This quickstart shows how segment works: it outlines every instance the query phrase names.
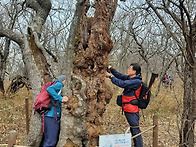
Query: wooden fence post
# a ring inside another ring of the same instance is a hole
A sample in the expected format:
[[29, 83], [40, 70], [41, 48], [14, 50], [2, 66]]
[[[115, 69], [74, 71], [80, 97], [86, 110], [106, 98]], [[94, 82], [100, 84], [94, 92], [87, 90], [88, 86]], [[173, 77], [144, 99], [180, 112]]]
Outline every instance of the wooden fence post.
[[156, 116], [153, 116], [153, 126], [155, 126], [153, 129], [153, 147], [158, 147], [158, 116], [154, 115]]
[[29, 105], [28, 98], [25, 99], [25, 103], [26, 117], [26, 129], [28, 135], [29, 129]]
[[17, 132], [14, 130], [13, 130], [9, 132], [8, 145], [8, 147], [13, 147], [14, 144], [16, 144]]

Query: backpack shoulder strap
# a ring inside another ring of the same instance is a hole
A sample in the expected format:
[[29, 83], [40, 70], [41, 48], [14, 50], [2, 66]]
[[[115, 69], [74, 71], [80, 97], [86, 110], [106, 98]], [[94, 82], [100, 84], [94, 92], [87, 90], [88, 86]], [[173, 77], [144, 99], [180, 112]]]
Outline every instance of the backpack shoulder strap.
[[[134, 95], [136, 98], [137, 100], [138, 98], [135, 92], [137, 90], [134, 90]], [[141, 79], [141, 84], [139, 88], [143, 86], [144, 83]], [[140, 92], [141, 94], [141, 91]]]

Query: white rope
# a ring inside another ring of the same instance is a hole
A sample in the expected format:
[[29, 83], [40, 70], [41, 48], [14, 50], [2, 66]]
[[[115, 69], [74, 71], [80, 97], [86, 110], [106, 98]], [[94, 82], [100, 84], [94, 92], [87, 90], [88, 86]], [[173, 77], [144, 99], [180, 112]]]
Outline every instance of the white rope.
[[146, 132], [155, 127], [155, 126], [156, 125], [152, 126], [146, 130], [138, 134], [137, 134], [130, 139], [133, 139]]

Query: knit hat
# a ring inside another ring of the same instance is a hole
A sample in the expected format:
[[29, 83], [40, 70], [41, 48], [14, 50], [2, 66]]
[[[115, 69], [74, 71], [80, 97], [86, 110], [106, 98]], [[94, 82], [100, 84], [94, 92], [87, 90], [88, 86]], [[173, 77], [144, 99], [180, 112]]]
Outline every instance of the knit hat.
[[58, 80], [62, 82], [63, 81], [65, 80], [65, 75], [60, 75], [58, 78]]

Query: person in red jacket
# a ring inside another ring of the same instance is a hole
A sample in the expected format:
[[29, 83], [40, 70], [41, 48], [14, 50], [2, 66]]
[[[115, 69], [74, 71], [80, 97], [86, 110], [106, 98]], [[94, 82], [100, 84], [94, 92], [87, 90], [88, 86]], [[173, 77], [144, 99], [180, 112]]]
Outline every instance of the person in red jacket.
[[[142, 84], [141, 82], [142, 78], [141, 73], [141, 67], [136, 63], [132, 63], [128, 69], [127, 71], [127, 75], [122, 74], [120, 73], [112, 67], [110, 66], [108, 67], [112, 74], [106, 72], [106, 77], [109, 78], [110, 78], [112, 83], [119, 87], [124, 88], [123, 94], [122, 97], [122, 103], [127, 103], [134, 99], [136, 99], [135, 95], [135, 93], [138, 98], [140, 93]], [[130, 128], [132, 135], [133, 136], [140, 133], [141, 132], [139, 128], [139, 109], [137, 105], [127, 104], [123, 104], [123, 110], [127, 120], [130, 126]], [[134, 138], [134, 146], [137, 147], [143, 147], [143, 142], [142, 137], [140, 134], [138, 137]]]

